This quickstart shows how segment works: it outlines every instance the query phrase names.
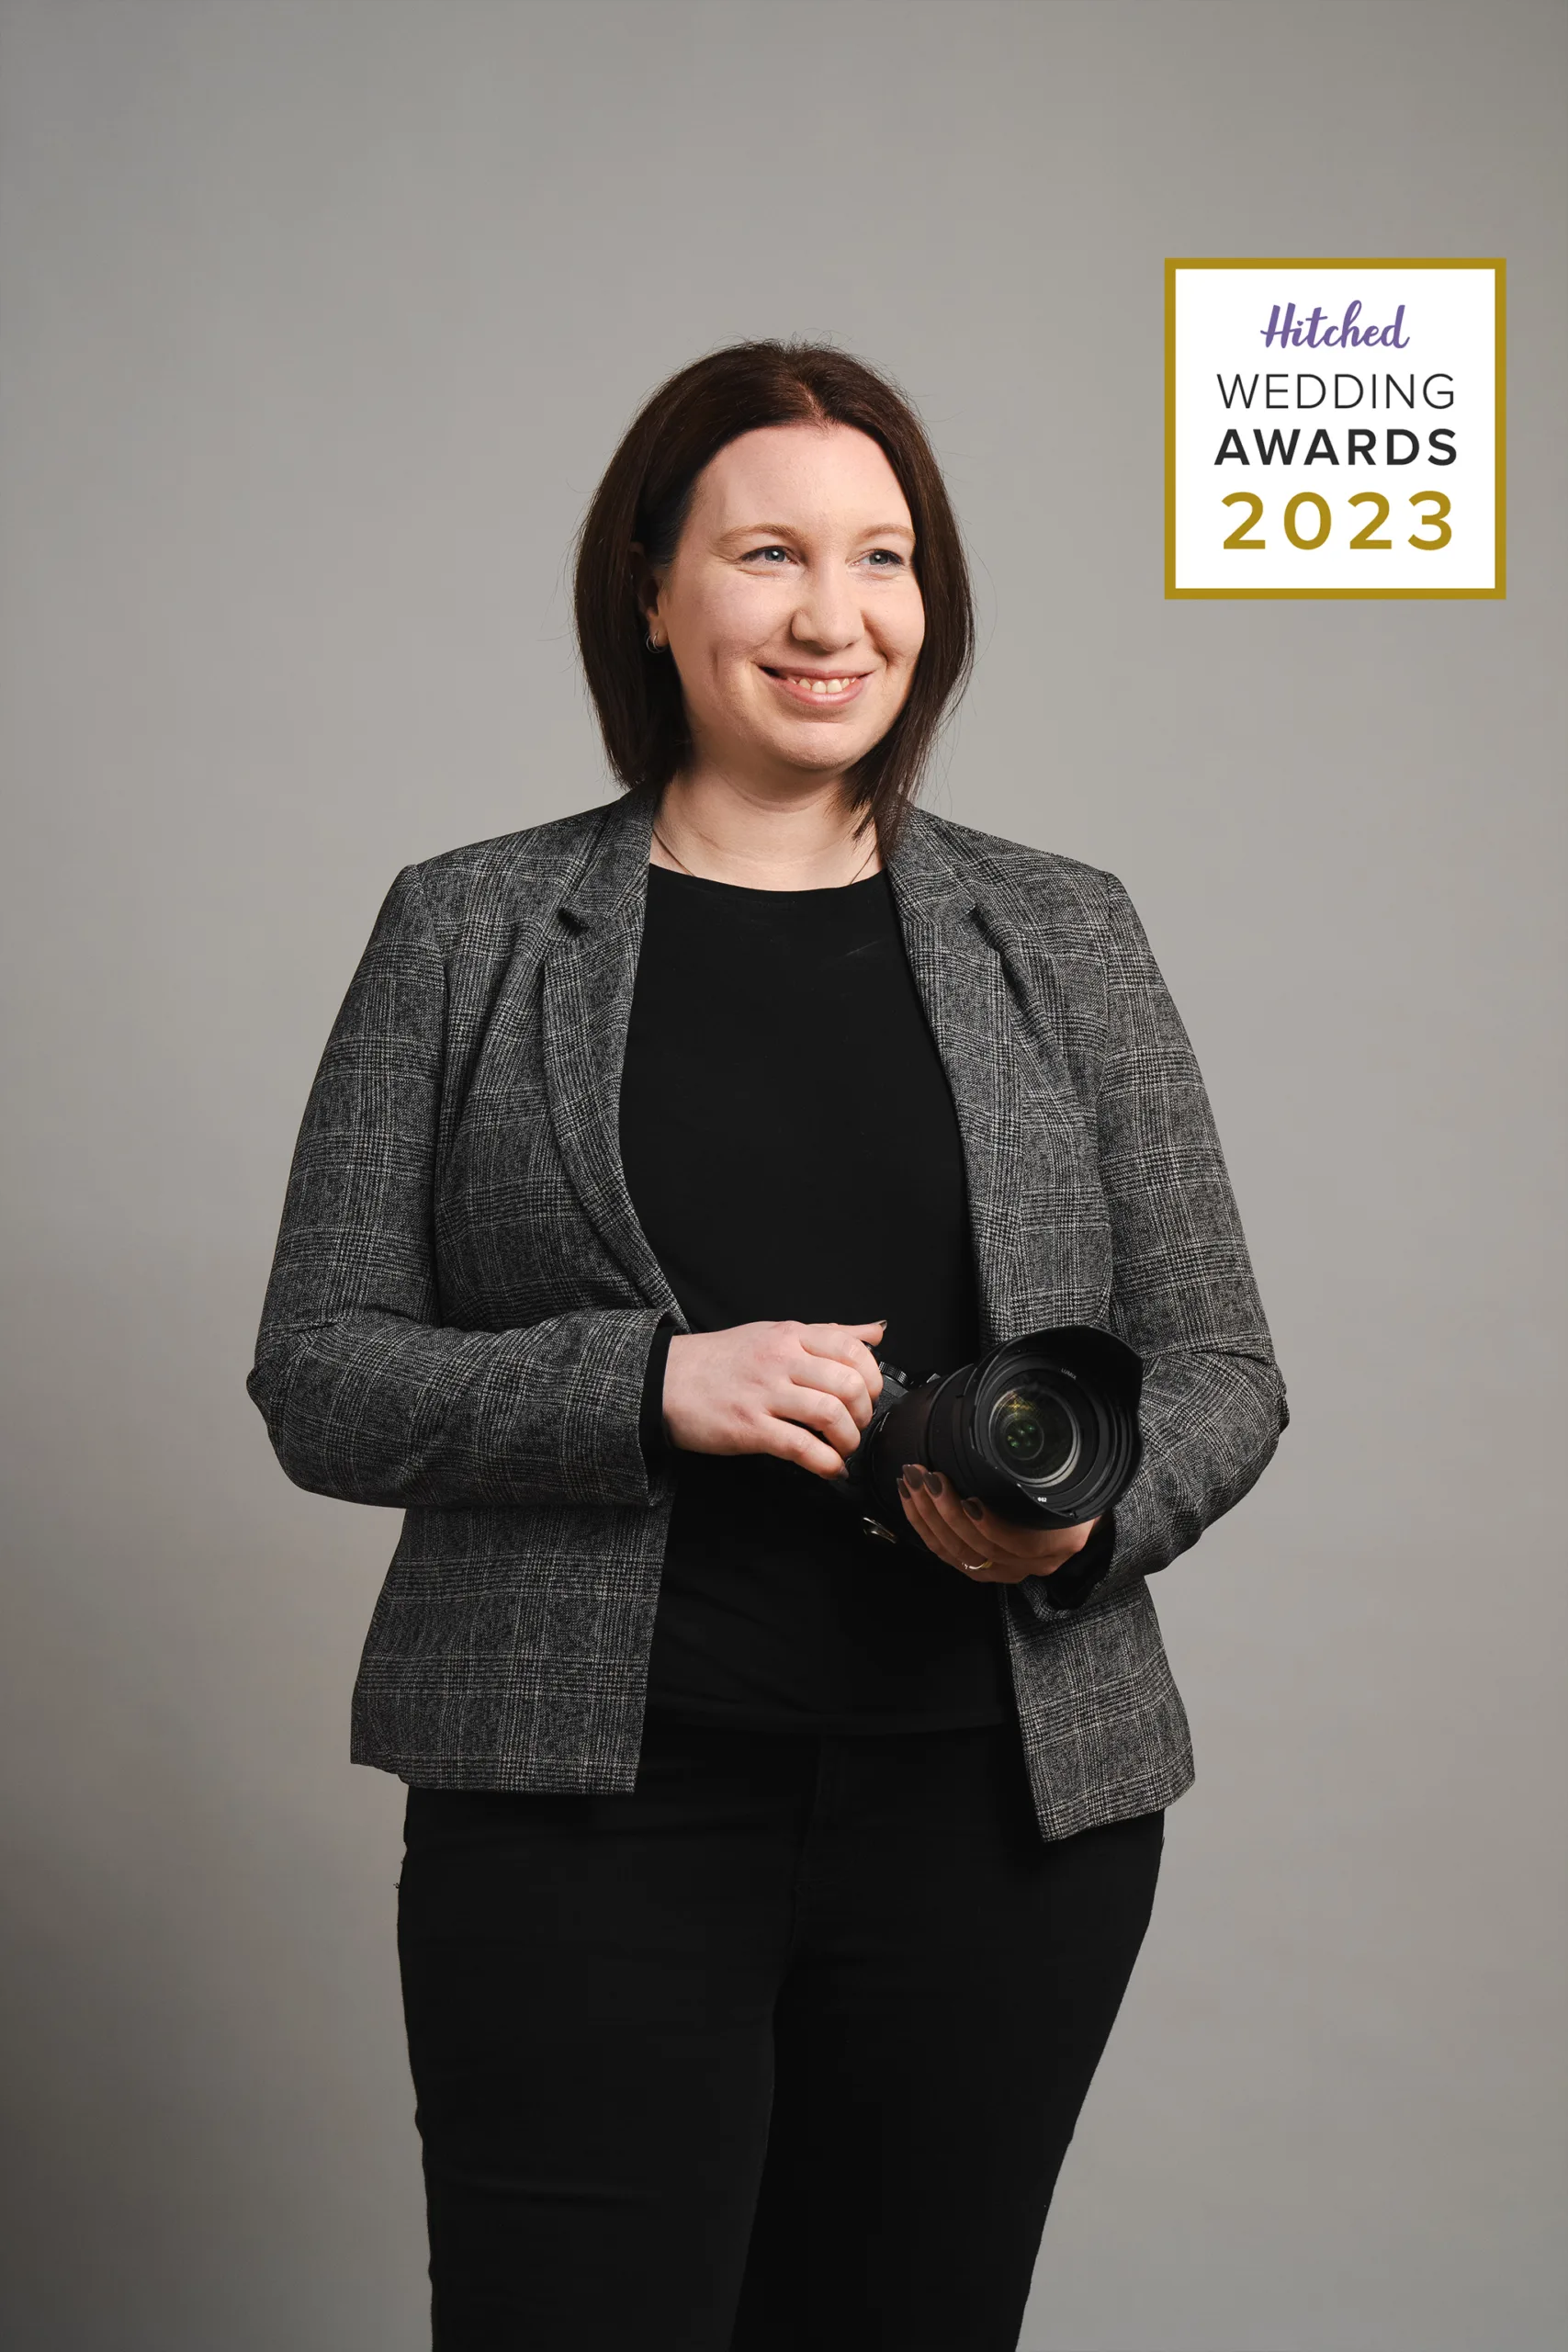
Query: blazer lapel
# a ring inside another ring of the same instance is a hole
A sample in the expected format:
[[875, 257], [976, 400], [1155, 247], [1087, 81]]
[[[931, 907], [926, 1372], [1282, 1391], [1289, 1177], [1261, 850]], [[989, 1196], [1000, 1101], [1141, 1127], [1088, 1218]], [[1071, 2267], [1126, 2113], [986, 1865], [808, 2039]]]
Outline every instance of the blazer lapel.
[[1105, 1306], [1105, 1211], [1080, 1111], [1065, 1069], [1055, 1067], [1019, 1010], [1031, 1000], [1015, 933], [1004, 914], [971, 887], [942, 848], [925, 812], [912, 809], [888, 871], [909, 963], [953, 1093], [964, 1149], [976, 1275], [986, 1344], [994, 1344], [1050, 1325], [1100, 1318]]
[[604, 1243], [648, 1303], [664, 1310], [682, 1332], [690, 1328], [639, 1222], [627, 1189], [619, 1145], [619, 1094], [647, 897], [646, 873], [651, 833], [651, 804], [636, 792], [610, 808], [587, 864], [558, 911], [569, 928], [546, 956], [543, 977], [543, 1054], [548, 1102], [558, 1147], [580, 1201]]

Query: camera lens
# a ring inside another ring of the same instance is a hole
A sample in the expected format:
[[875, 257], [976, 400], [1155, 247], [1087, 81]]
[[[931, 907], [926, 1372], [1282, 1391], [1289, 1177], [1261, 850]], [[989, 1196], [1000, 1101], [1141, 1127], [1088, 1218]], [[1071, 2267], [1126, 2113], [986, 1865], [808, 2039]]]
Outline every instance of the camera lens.
[[[1013, 1525], [1066, 1527], [1096, 1517], [1118, 1500], [1136, 1471], [1142, 1454], [1138, 1414], [1143, 1368], [1135, 1352], [1116, 1336], [1095, 1326], [1071, 1325], [1028, 1333], [997, 1344], [953, 1371], [908, 1374], [881, 1360], [884, 1386], [843, 1480], [828, 1482], [829, 1492], [859, 1515], [864, 1531], [921, 1551], [927, 1549], [908, 1521], [897, 1488], [903, 1465], [920, 1462]], [[801, 1479], [815, 1476], [798, 1464]]]
[[987, 1432], [989, 1443], [1014, 1476], [1036, 1484], [1057, 1484], [1071, 1472], [1078, 1460], [1081, 1441], [1077, 1419], [1063, 1398], [1047, 1386], [1033, 1385], [1009, 1389], [997, 1398], [990, 1412]]

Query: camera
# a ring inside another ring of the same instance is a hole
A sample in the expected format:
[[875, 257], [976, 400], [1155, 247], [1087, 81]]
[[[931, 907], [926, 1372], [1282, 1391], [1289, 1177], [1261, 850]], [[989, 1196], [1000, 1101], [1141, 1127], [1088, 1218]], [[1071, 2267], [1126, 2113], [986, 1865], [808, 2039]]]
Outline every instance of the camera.
[[900, 1503], [896, 1485], [903, 1464], [915, 1460], [947, 1478], [961, 1496], [976, 1498], [998, 1517], [1021, 1526], [1061, 1528], [1097, 1517], [1117, 1500], [1135, 1473], [1142, 1452], [1137, 1420], [1143, 1363], [1133, 1349], [1097, 1327], [1079, 1325], [1044, 1330], [995, 1347], [968, 1365], [918, 1380], [877, 1354], [885, 1384], [844, 1477], [820, 1483], [861, 1518], [865, 1533], [925, 1552]]

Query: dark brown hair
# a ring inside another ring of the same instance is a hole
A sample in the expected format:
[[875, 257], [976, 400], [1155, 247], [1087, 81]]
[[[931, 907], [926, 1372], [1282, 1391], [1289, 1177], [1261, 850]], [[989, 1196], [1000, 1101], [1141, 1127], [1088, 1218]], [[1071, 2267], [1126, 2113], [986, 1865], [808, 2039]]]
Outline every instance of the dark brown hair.
[[959, 531], [934, 453], [912, 407], [893, 384], [862, 361], [828, 345], [755, 340], [712, 352], [671, 377], [644, 404], [615, 453], [586, 514], [578, 541], [574, 612], [580, 649], [611, 764], [627, 788], [662, 789], [691, 748], [679, 677], [668, 652], [649, 650], [634, 569], [634, 546], [640, 544], [649, 565], [664, 566], [673, 556], [700, 473], [723, 447], [748, 431], [797, 422], [848, 424], [868, 435], [885, 452], [908, 502], [916, 535], [914, 565], [924, 605], [925, 636], [907, 699], [891, 728], [849, 774], [851, 806], [868, 808], [884, 849], [892, 848], [941, 722], [964, 686], [973, 661], [975, 628], [971, 590]]

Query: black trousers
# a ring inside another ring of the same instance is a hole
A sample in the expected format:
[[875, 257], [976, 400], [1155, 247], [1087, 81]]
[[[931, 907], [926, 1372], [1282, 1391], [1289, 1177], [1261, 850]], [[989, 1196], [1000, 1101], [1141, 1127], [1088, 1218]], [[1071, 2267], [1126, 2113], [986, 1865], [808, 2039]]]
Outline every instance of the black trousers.
[[1160, 1811], [1046, 1845], [1034, 1823], [1017, 1726], [848, 1737], [697, 1728], [649, 1719], [635, 1793], [600, 1796], [410, 1791], [398, 1937], [428, 2202], [435, 2352], [1014, 2352], [1054, 2184], [1150, 1917], [1164, 1836]]

